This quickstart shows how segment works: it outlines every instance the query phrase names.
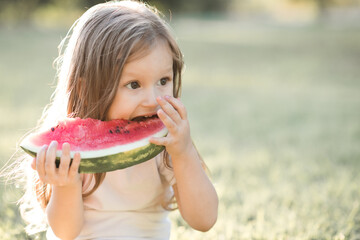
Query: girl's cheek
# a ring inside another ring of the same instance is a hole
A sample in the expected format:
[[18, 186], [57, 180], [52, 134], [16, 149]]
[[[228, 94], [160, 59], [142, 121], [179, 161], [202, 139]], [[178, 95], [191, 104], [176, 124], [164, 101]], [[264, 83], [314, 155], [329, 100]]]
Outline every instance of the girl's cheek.
[[169, 96], [173, 96], [173, 84], [170, 84], [170, 83], [163, 89], [163, 93], [162, 96], [169, 95]]

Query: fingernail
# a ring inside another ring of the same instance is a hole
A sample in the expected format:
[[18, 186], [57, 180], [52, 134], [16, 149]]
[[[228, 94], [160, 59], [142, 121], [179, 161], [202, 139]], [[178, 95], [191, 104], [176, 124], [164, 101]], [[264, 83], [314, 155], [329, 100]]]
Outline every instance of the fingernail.
[[166, 95], [163, 97], [167, 100], [171, 99], [170, 98], [170, 96]]

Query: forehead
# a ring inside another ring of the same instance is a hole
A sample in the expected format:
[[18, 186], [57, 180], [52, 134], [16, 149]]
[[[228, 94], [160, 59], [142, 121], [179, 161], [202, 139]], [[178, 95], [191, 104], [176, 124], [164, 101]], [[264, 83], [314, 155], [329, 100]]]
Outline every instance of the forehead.
[[136, 57], [130, 57], [126, 62], [123, 69], [123, 74], [130, 74], [132, 75], [144, 73], [150, 74], [151, 71], [158, 71], [163, 73], [173, 71], [173, 55], [167, 42], [160, 41], [149, 48], [134, 55]]
[[173, 58], [173, 54], [170, 47], [170, 44], [164, 39], [159, 38], [152, 41], [140, 40], [136, 42], [132, 48], [128, 57], [126, 60], [126, 63], [142, 58], [149, 54], [154, 48], [158, 48], [160, 46], [167, 49], [172, 58]]

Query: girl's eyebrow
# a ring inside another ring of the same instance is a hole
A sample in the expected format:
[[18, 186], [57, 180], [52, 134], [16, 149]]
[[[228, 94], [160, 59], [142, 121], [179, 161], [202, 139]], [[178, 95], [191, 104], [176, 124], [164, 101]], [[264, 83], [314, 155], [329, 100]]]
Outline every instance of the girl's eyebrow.
[[172, 65], [166, 68], [163, 68], [165, 69], [161, 71], [161, 74], [166, 75], [170, 73], [171, 72], [173, 72], [173, 66]]
[[173, 71], [173, 67], [171, 64], [171, 66], [164, 71], [164, 72], [168, 73]]
[[[125, 71], [123, 70], [122, 74], [130, 77], [138, 77], [138, 76], [143, 74], [135, 71]], [[163, 71], [161, 71], [161, 74], [167, 74], [171, 72], [173, 72], [173, 66], [171, 65], [170, 67], [166, 68], [165, 67]]]

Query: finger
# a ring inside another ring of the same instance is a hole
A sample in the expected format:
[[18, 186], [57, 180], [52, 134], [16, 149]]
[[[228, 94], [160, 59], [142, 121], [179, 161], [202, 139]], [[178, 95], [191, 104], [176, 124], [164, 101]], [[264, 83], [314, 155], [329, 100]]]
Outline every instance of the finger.
[[36, 157], [34, 158], [33, 159], [31, 163], [31, 168], [34, 170], [36, 170]]
[[61, 177], [63, 177], [67, 176], [69, 169], [70, 159], [70, 144], [68, 143], [64, 143], [62, 146], [62, 154], [60, 160], [59, 170], [58, 172]]
[[176, 131], [176, 125], [172, 119], [161, 109], [160, 108], [157, 112], [158, 117], [160, 118], [168, 130], [172, 132]]
[[80, 153], [75, 153], [69, 170], [69, 178], [71, 178], [75, 177], [78, 173], [78, 171], [81, 159]]
[[175, 108], [167, 101], [162, 97], [158, 97], [157, 100], [161, 107], [164, 111], [175, 123], [179, 123], [182, 120], [179, 114]]
[[153, 137], [149, 139], [149, 142], [157, 145], [166, 146], [169, 144], [169, 140], [165, 137]]
[[183, 120], [187, 119], [187, 112], [185, 107], [179, 98], [176, 98], [166, 95], [164, 98], [172, 105], [179, 114], [182, 120], [183, 118]]
[[40, 150], [37, 155], [36, 158], [36, 169], [38, 173], [40, 180], [44, 182], [45, 174], [46, 176], [45, 169], [45, 165], [46, 151], [48, 146], [46, 145], [44, 145]]
[[56, 152], [58, 144], [56, 141], [52, 141], [50, 144], [48, 150], [47, 148], [46, 156], [45, 167], [46, 175], [50, 176], [51, 177], [55, 176], [55, 168]]

